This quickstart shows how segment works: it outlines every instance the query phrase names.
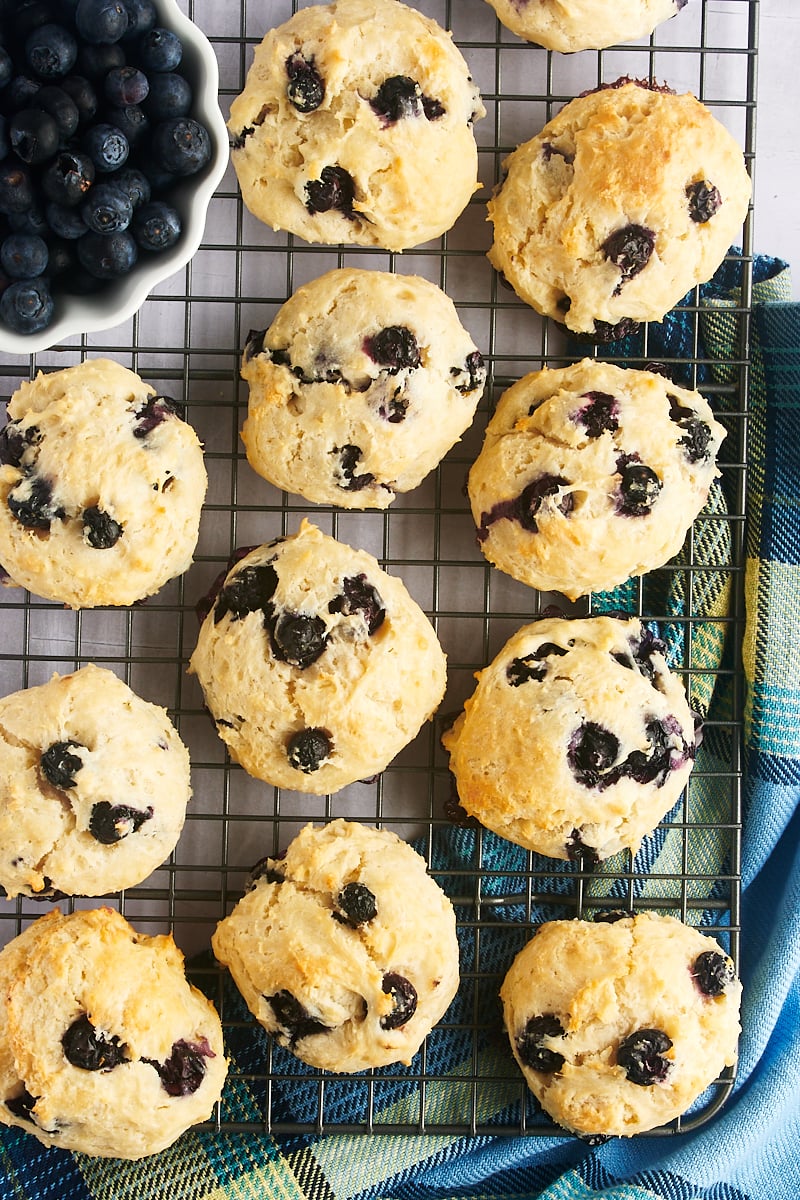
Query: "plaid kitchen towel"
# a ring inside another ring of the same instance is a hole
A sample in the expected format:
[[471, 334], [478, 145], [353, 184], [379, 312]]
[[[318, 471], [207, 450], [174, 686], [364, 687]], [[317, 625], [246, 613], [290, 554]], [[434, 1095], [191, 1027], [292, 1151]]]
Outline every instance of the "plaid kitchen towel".
[[[694, 1132], [668, 1137], [614, 1139], [593, 1147], [576, 1138], [338, 1135], [286, 1139], [249, 1134], [193, 1132], [158, 1156], [135, 1163], [96, 1159], [42, 1147], [22, 1131], [4, 1130], [0, 1139], [0, 1200], [343, 1200], [482, 1197], [604, 1200], [796, 1200], [800, 1193], [800, 852], [800, 655], [795, 644], [800, 635], [800, 305], [789, 303], [788, 268], [778, 260], [759, 258], [754, 265], [746, 573], [746, 631], [743, 648], [726, 644], [721, 622], [729, 600], [729, 523], [720, 519], [728, 500], [720, 485], [695, 527], [691, 613], [708, 616], [708, 624], [693, 625], [690, 646], [684, 645], [687, 604], [680, 573], [594, 599], [596, 610], [648, 608], [651, 588], [656, 609], [676, 618], [660, 629], [676, 662], [709, 667], [692, 675], [693, 705], [713, 718], [726, 710], [725, 671], [712, 699], [709, 681], [720, 663], [733, 664], [742, 652], [747, 686], [741, 975], [745, 986], [741, 1056], [734, 1090], [721, 1112]], [[679, 309], [647, 332], [646, 358], [708, 358], [716, 367], [700, 367], [697, 384], [725, 384], [724, 360], [737, 357], [741, 263], [734, 254], [701, 293], [701, 346], [697, 352], [690, 317]], [[237, 1072], [225, 1098], [225, 1120], [257, 1120], [260, 1099], [247, 1080], [263, 1063], [264, 1043], [244, 1028], [238, 1041], [234, 1027], [229, 1051]], [[481, 869], [499, 897], [520, 865], [518, 849], [491, 836], [480, 840]], [[454, 827], [432, 849], [432, 868], [476, 866], [476, 832]], [[416, 1084], [393, 1077], [373, 1098], [382, 1119], [413, 1120]], [[455, 1021], [452, 1034], [429, 1042], [429, 1067], [443, 1075], [460, 1064], [469, 1047], [460, 1042]], [[646, 867], [668, 870], [675, 852], [668, 835], [648, 840]], [[724, 722], [712, 719], [701, 750], [712, 770], [715, 755], [725, 761]], [[295, 1088], [289, 1079], [280, 1102], [287, 1117], [304, 1119], [302, 1074]], [[456, 1082], [426, 1100], [432, 1113], [458, 1103]], [[700, 851], [718, 873], [724, 852], [711, 829]], [[646, 346], [630, 338], [615, 348], [615, 356], [642, 361]], [[733, 464], [745, 449], [735, 443], [740, 424], [733, 420], [725, 454]], [[712, 784], [699, 799], [711, 827], [715, 800]], [[491, 1078], [495, 1046], [486, 1046], [482, 1073]], [[614, 889], [600, 876], [590, 882], [590, 896]], [[540, 918], [558, 916], [557, 872], [553, 901]], [[498, 951], [498, 970], [511, 959], [507, 940]], [[506, 912], [511, 930], [522, 918], [511, 903]], [[346, 1086], [340, 1104], [336, 1120], [348, 1119]], [[499, 1112], [505, 1099], [499, 1082], [493, 1112]], [[724, 385], [716, 409], [724, 416]], [[491, 937], [481, 953], [493, 954]]]

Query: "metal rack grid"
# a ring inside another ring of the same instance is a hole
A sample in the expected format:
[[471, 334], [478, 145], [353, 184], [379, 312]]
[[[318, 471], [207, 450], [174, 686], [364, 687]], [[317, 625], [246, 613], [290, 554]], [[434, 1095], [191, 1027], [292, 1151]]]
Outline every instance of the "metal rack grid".
[[[621, 75], [654, 77], [698, 95], [733, 132], [753, 164], [758, 0], [696, 0], [642, 43], [564, 57], [524, 43], [501, 28], [485, 0], [416, 0], [416, 6], [452, 30], [481, 89], [488, 116], [476, 128], [483, 186], [453, 230], [439, 241], [399, 255], [357, 248], [310, 246], [262, 227], [242, 207], [231, 168], [210, 208], [204, 243], [187, 268], [161, 286], [133, 319], [106, 333], [77, 338], [27, 361], [0, 356], [5, 393], [36, 372], [107, 354], [136, 370], [157, 389], [182, 400], [205, 445], [210, 482], [195, 565], [146, 603], [127, 610], [68, 611], [12, 588], [0, 597], [2, 695], [94, 661], [119, 673], [142, 697], [167, 707], [192, 755], [194, 795], [181, 841], [171, 859], [140, 886], [111, 899], [137, 927], [153, 932], [171, 929], [190, 961], [191, 976], [217, 1002], [234, 1065], [211, 1130], [282, 1133], [552, 1134], [558, 1132], [530, 1098], [504, 1040], [497, 994], [502, 975], [536, 923], [547, 918], [587, 915], [597, 908], [652, 907], [696, 924], [708, 924], [737, 958], [739, 931], [739, 748], [743, 703], [739, 671], [726, 661], [716, 674], [730, 690], [730, 707], [706, 729], [717, 755], [695, 772], [685, 795], [656, 833], [673, 846], [672, 869], [649, 869], [626, 854], [590, 871], [521, 851], [479, 830], [460, 829], [451, 818], [451, 787], [438, 735], [472, 690], [474, 672], [489, 661], [512, 632], [542, 610], [547, 600], [488, 566], [477, 549], [463, 483], [480, 446], [489, 408], [503, 389], [528, 370], [574, 361], [559, 332], [501, 286], [484, 255], [489, 243], [484, 204], [505, 155], [578, 92]], [[324, 798], [282, 792], [252, 779], [227, 759], [186, 668], [198, 632], [194, 606], [236, 548], [295, 531], [304, 515], [338, 538], [371, 551], [391, 573], [399, 574], [435, 624], [449, 660], [449, 687], [438, 718], [378, 777]], [[280, 852], [304, 823], [340, 816], [382, 824], [415, 841], [455, 903], [462, 949], [462, 985], [456, 1002], [410, 1065], [342, 1078], [312, 1070], [269, 1042], [208, 955], [209, 934], [240, 894], [253, 861]], [[488, 362], [490, 378], [474, 426], [431, 477], [385, 512], [354, 513], [307, 505], [258, 479], [245, 461], [238, 435], [248, 400], [237, 367], [248, 330], [265, 327], [298, 284], [342, 264], [424, 275], [446, 290]], [[696, 535], [689, 538], [687, 555], [666, 569], [688, 600], [682, 616], [652, 609], [647, 580], [634, 584], [631, 610], [685, 632], [676, 665], [690, 687], [702, 672], [692, 661], [692, 635], [701, 621], [692, 603], [709, 571], [723, 570], [733, 577], [730, 607], [712, 622], [737, 647], [743, 632], [741, 587], [747, 466], [736, 448], [722, 467], [731, 507], [712, 518], [730, 529], [730, 562], [714, 569], [696, 558]], [[255, 42], [299, 7], [297, 0], [242, 1], [182, 0], [184, 9], [208, 34], [220, 59], [222, 112], [242, 86]], [[735, 447], [745, 445], [752, 237], [750, 219], [744, 228], [738, 345], [723, 381], [703, 388], [726, 414]], [[694, 1128], [711, 1117], [731, 1089], [728, 1071], [687, 1115], [656, 1135]], [[43, 905], [19, 899], [0, 912], [2, 941], [43, 912]], [[694, 380], [708, 361], [700, 358], [698, 296], [686, 308], [694, 333], [692, 356], [680, 361]], [[694, 798], [714, 788], [721, 802], [712, 820], [698, 818]], [[68, 903], [93, 908], [97, 900]]]

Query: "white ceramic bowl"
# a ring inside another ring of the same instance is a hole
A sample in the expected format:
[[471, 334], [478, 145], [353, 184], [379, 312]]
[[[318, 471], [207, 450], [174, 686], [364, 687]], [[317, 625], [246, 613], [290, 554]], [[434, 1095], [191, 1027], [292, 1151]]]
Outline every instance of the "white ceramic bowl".
[[194, 254], [201, 243], [210, 201], [225, 171], [229, 155], [228, 133], [218, 102], [219, 72], [214, 50], [202, 31], [182, 13], [175, 0], [155, 0], [159, 25], [172, 30], [180, 37], [183, 45], [183, 58], [178, 70], [185, 75], [193, 90], [192, 116], [204, 124], [210, 135], [212, 154], [210, 161], [202, 171], [185, 179], [164, 198], [180, 212], [183, 232], [174, 246], [160, 253], [142, 253], [129, 275], [106, 283], [95, 293], [89, 296], [63, 295], [56, 300], [56, 316], [47, 328], [35, 334], [16, 334], [0, 323], [0, 352], [25, 356], [54, 346], [72, 336], [112, 328], [131, 317], [158, 284], [184, 266]]

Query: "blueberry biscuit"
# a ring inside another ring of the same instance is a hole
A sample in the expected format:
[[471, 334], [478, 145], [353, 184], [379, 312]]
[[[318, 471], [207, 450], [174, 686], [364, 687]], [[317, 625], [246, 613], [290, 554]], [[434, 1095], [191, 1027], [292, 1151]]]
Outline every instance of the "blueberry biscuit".
[[323, 795], [382, 771], [439, 706], [446, 686], [446, 661], [432, 626], [400, 580], [385, 573], [371, 555], [340, 543], [304, 520], [297, 534], [251, 551], [229, 572], [202, 626], [189, 667], [201, 684], [207, 706], [232, 757], [252, 775], [282, 788]]
[[276, 486], [315, 502], [349, 508], [386, 508], [399, 492], [413, 490], [436, 465], [471, 423], [486, 380], [483, 359], [461, 324], [452, 301], [437, 287], [423, 278], [342, 267], [298, 289], [282, 307], [267, 332], [251, 335], [243, 357], [242, 374], [249, 384], [249, 411], [242, 433], [250, 466]]
[[439, 236], [452, 227], [477, 187], [477, 150], [472, 130], [473, 121], [485, 115], [479, 93], [450, 34], [432, 20], [395, 0], [340, 0], [303, 9], [284, 24], [269, 31], [256, 51], [242, 94], [232, 102], [228, 126], [233, 136], [232, 159], [246, 206], [265, 224], [297, 234], [309, 242], [352, 243], [401, 250]]
[[8, 422], [0, 434], [0, 560], [13, 584], [76, 609], [103, 605], [129, 605], [153, 593], [189, 567], [198, 537], [200, 514], [207, 482], [201, 445], [193, 429], [179, 416], [176, 404], [147, 385], [135, 374], [110, 359], [95, 359], [23, 382], [8, 403]]
[[566, 324], [570, 330], [604, 340], [620, 337], [639, 321], [658, 321], [697, 284], [710, 278], [741, 231], [752, 189], [740, 146], [704, 105], [690, 94], [679, 95], [625, 78], [572, 100], [537, 136], [519, 146], [504, 164], [506, 176], [488, 204], [495, 237], [488, 256], [521, 298], [539, 312]]
[[251, 1012], [281, 1045], [312, 1066], [347, 1073], [397, 1062], [408, 1064], [433, 1026], [441, 1019], [459, 988], [459, 953], [452, 905], [426, 869], [425, 860], [394, 833], [338, 819], [322, 827], [305, 826], [281, 859], [265, 859], [253, 873], [249, 890], [217, 928], [211, 942], [217, 959], [228, 967]]
[[95, 1156], [137, 1159], [168, 1147], [189, 1127], [209, 1118], [222, 1089], [227, 1070], [219, 1016], [207, 999], [184, 978], [183, 957], [170, 936], [147, 936], [136, 932], [118, 912], [105, 908], [63, 915], [56, 909], [32, 924], [0, 952], [0, 1123], [27, 1131], [45, 1144]]
[[74, 673], [0, 699], [0, 777], [4, 782], [0, 803], [0, 884], [11, 899], [20, 894], [44, 899], [54, 894], [98, 896], [136, 885], [152, 873], [171, 853], [180, 835], [190, 794], [189, 755], [164, 709], [144, 701], [110, 671], [90, 664]]
[[573, 620], [548, 617], [524, 627], [511, 637], [492, 663], [477, 675], [478, 685], [453, 726], [442, 736], [462, 807], [486, 827], [513, 842], [555, 859], [571, 859], [587, 867], [626, 848], [633, 852], [676, 802], [692, 771], [695, 753], [695, 722], [679, 680], [667, 668], [664, 645], [636, 618], [593, 617]]
[[632, 577], [663, 565], [681, 549], [687, 531], [707, 500], [709, 488], [717, 473], [716, 455], [725, 433], [704, 398], [652, 372], [622, 369], [607, 363], [585, 360], [569, 367], [532, 373], [511, 386], [501, 397], [486, 430], [483, 447], [469, 474], [468, 490], [480, 548], [489, 561], [518, 580], [545, 591], [555, 591], [573, 599], [593, 591], [611, 588]]
[[616, 0], [612, 6], [605, 0], [488, 0], [504, 25], [519, 36], [549, 49], [566, 53], [589, 49], [599, 49], [647, 36], [662, 22], [673, 16], [685, 6], [688, 0]]
[[741, 987], [731, 962], [715, 939], [669, 916], [642, 914], [592, 923], [575, 919], [545, 923], [512, 963], [501, 989], [506, 1028], [514, 1055], [530, 1088], [551, 1118], [568, 1129], [579, 1134], [628, 1136], [666, 1124], [682, 1114], [737, 1057]]

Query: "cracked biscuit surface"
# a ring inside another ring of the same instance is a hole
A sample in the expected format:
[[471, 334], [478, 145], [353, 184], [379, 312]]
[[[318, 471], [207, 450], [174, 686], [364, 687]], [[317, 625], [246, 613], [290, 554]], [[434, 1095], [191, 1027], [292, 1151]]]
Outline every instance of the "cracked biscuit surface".
[[317, 794], [331, 792], [380, 772], [414, 737], [440, 704], [446, 685], [446, 660], [433, 628], [400, 579], [383, 572], [374, 556], [339, 542], [304, 520], [297, 534], [252, 550], [231, 569], [202, 625], [190, 664], [202, 687], [207, 706], [232, 757], [252, 775], [280, 787]]
[[409, 1063], [434, 1025], [443, 1017], [459, 986], [459, 958], [453, 906], [426, 869], [425, 859], [392, 832], [338, 819], [322, 827], [305, 826], [280, 859], [265, 859], [254, 872], [249, 890], [211, 938], [215, 956], [229, 969], [251, 1012], [276, 1040], [309, 1065], [347, 1073], [397, 1062]]
[[450, 33], [422, 14], [394, 0], [339, 0], [335, 3], [305, 8], [266, 35], [257, 50], [242, 93], [232, 102], [228, 126], [233, 138], [231, 157], [247, 208], [265, 224], [300, 235], [308, 242], [349, 243], [400, 250], [428, 241], [451, 228], [477, 188], [477, 150], [471, 123], [486, 114], [466, 64]]
[[105, 605], [129, 605], [159, 590], [167, 581], [189, 569], [196, 544], [207, 481], [201, 445], [193, 428], [179, 417], [178, 407], [169, 397], [159, 396], [133, 372], [110, 359], [94, 359], [23, 382], [8, 402], [8, 422], [0, 436], [0, 560], [12, 584], [77, 609]]
[[68, 676], [54, 676], [47, 683], [11, 694], [0, 700], [0, 776], [4, 781], [0, 806], [0, 883], [10, 899], [18, 895], [47, 898], [57, 894], [98, 896], [136, 885], [146, 878], [169, 856], [180, 836], [191, 791], [188, 754], [165, 710], [140, 698], [110, 671], [90, 664]]
[[513, 577], [543, 591], [555, 591], [573, 599], [592, 591], [605, 590], [660, 566], [677, 554], [693, 521], [705, 504], [712, 481], [718, 474], [716, 455], [725, 433], [702, 394], [675, 385], [658, 373], [622, 368], [587, 359], [570, 367], [531, 373], [512, 385], [501, 397], [487, 428], [482, 449], [470, 471], [467, 490], [482, 552], [490, 562]]
[[644, 81], [623, 79], [570, 101], [536, 136], [520, 145], [504, 163], [506, 175], [487, 206], [495, 235], [488, 257], [520, 297], [537, 311], [601, 341], [621, 337], [640, 321], [660, 321], [696, 284], [709, 280], [738, 236], [748, 210], [751, 187], [741, 148], [725, 127], [691, 94], [677, 95]]
[[505, 1023], [514, 1055], [531, 1089], [549, 1116], [568, 1129], [581, 1134], [627, 1136], [669, 1123], [687, 1110], [724, 1069], [736, 1064], [741, 991], [731, 960], [715, 939], [665, 914], [609, 915], [601, 921], [564, 920], [545, 923], [515, 959], [501, 987]]
[[675, 804], [691, 773], [695, 754], [695, 721], [680, 681], [667, 669], [664, 644], [636, 618], [600, 617], [578, 619], [544, 618], [520, 629], [477, 677], [477, 687], [454, 724], [442, 737], [463, 809], [489, 829], [511, 841], [549, 857], [577, 861], [585, 868], [626, 848], [635, 853], [643, 839]]
[[622, 42], [632, 41], [650, 34], [658, 24], [672, 17], [686, 5], [687, 0], [616, 0], [612, 6], [605, 0], [488, 0], [503, 24], [519, 36], [550, 49], [566, 53], [589, 49], [600, 49]]
[[242, 435], [251, 467], [276, 486], [316, 502], [346, 508], [386, 508], [398, 493], [412, 490], [435, 467], [472, 421], [487, 374], [482, 357], [462, 325], [451, 299], [424, 278], [341, 267], [299, 288], [282, 307], [267, 332], [251, 335], [240, 369], [249, 386], [249, 408]]
[[27, 1131], [46, 1145], [103, 1157], [138, 1159], [168, 1147], [189, 1127], [209, 1118], [222, 1090], [227, 1071], [220, 1020], [212, 1004], [184, 978], [183, 957], [170, 936], [149, 936], [136, 932], [117, 911], [105, 908], [62, 914], [57, 908], [32, 924], [0, 952], [0, 1123]]

